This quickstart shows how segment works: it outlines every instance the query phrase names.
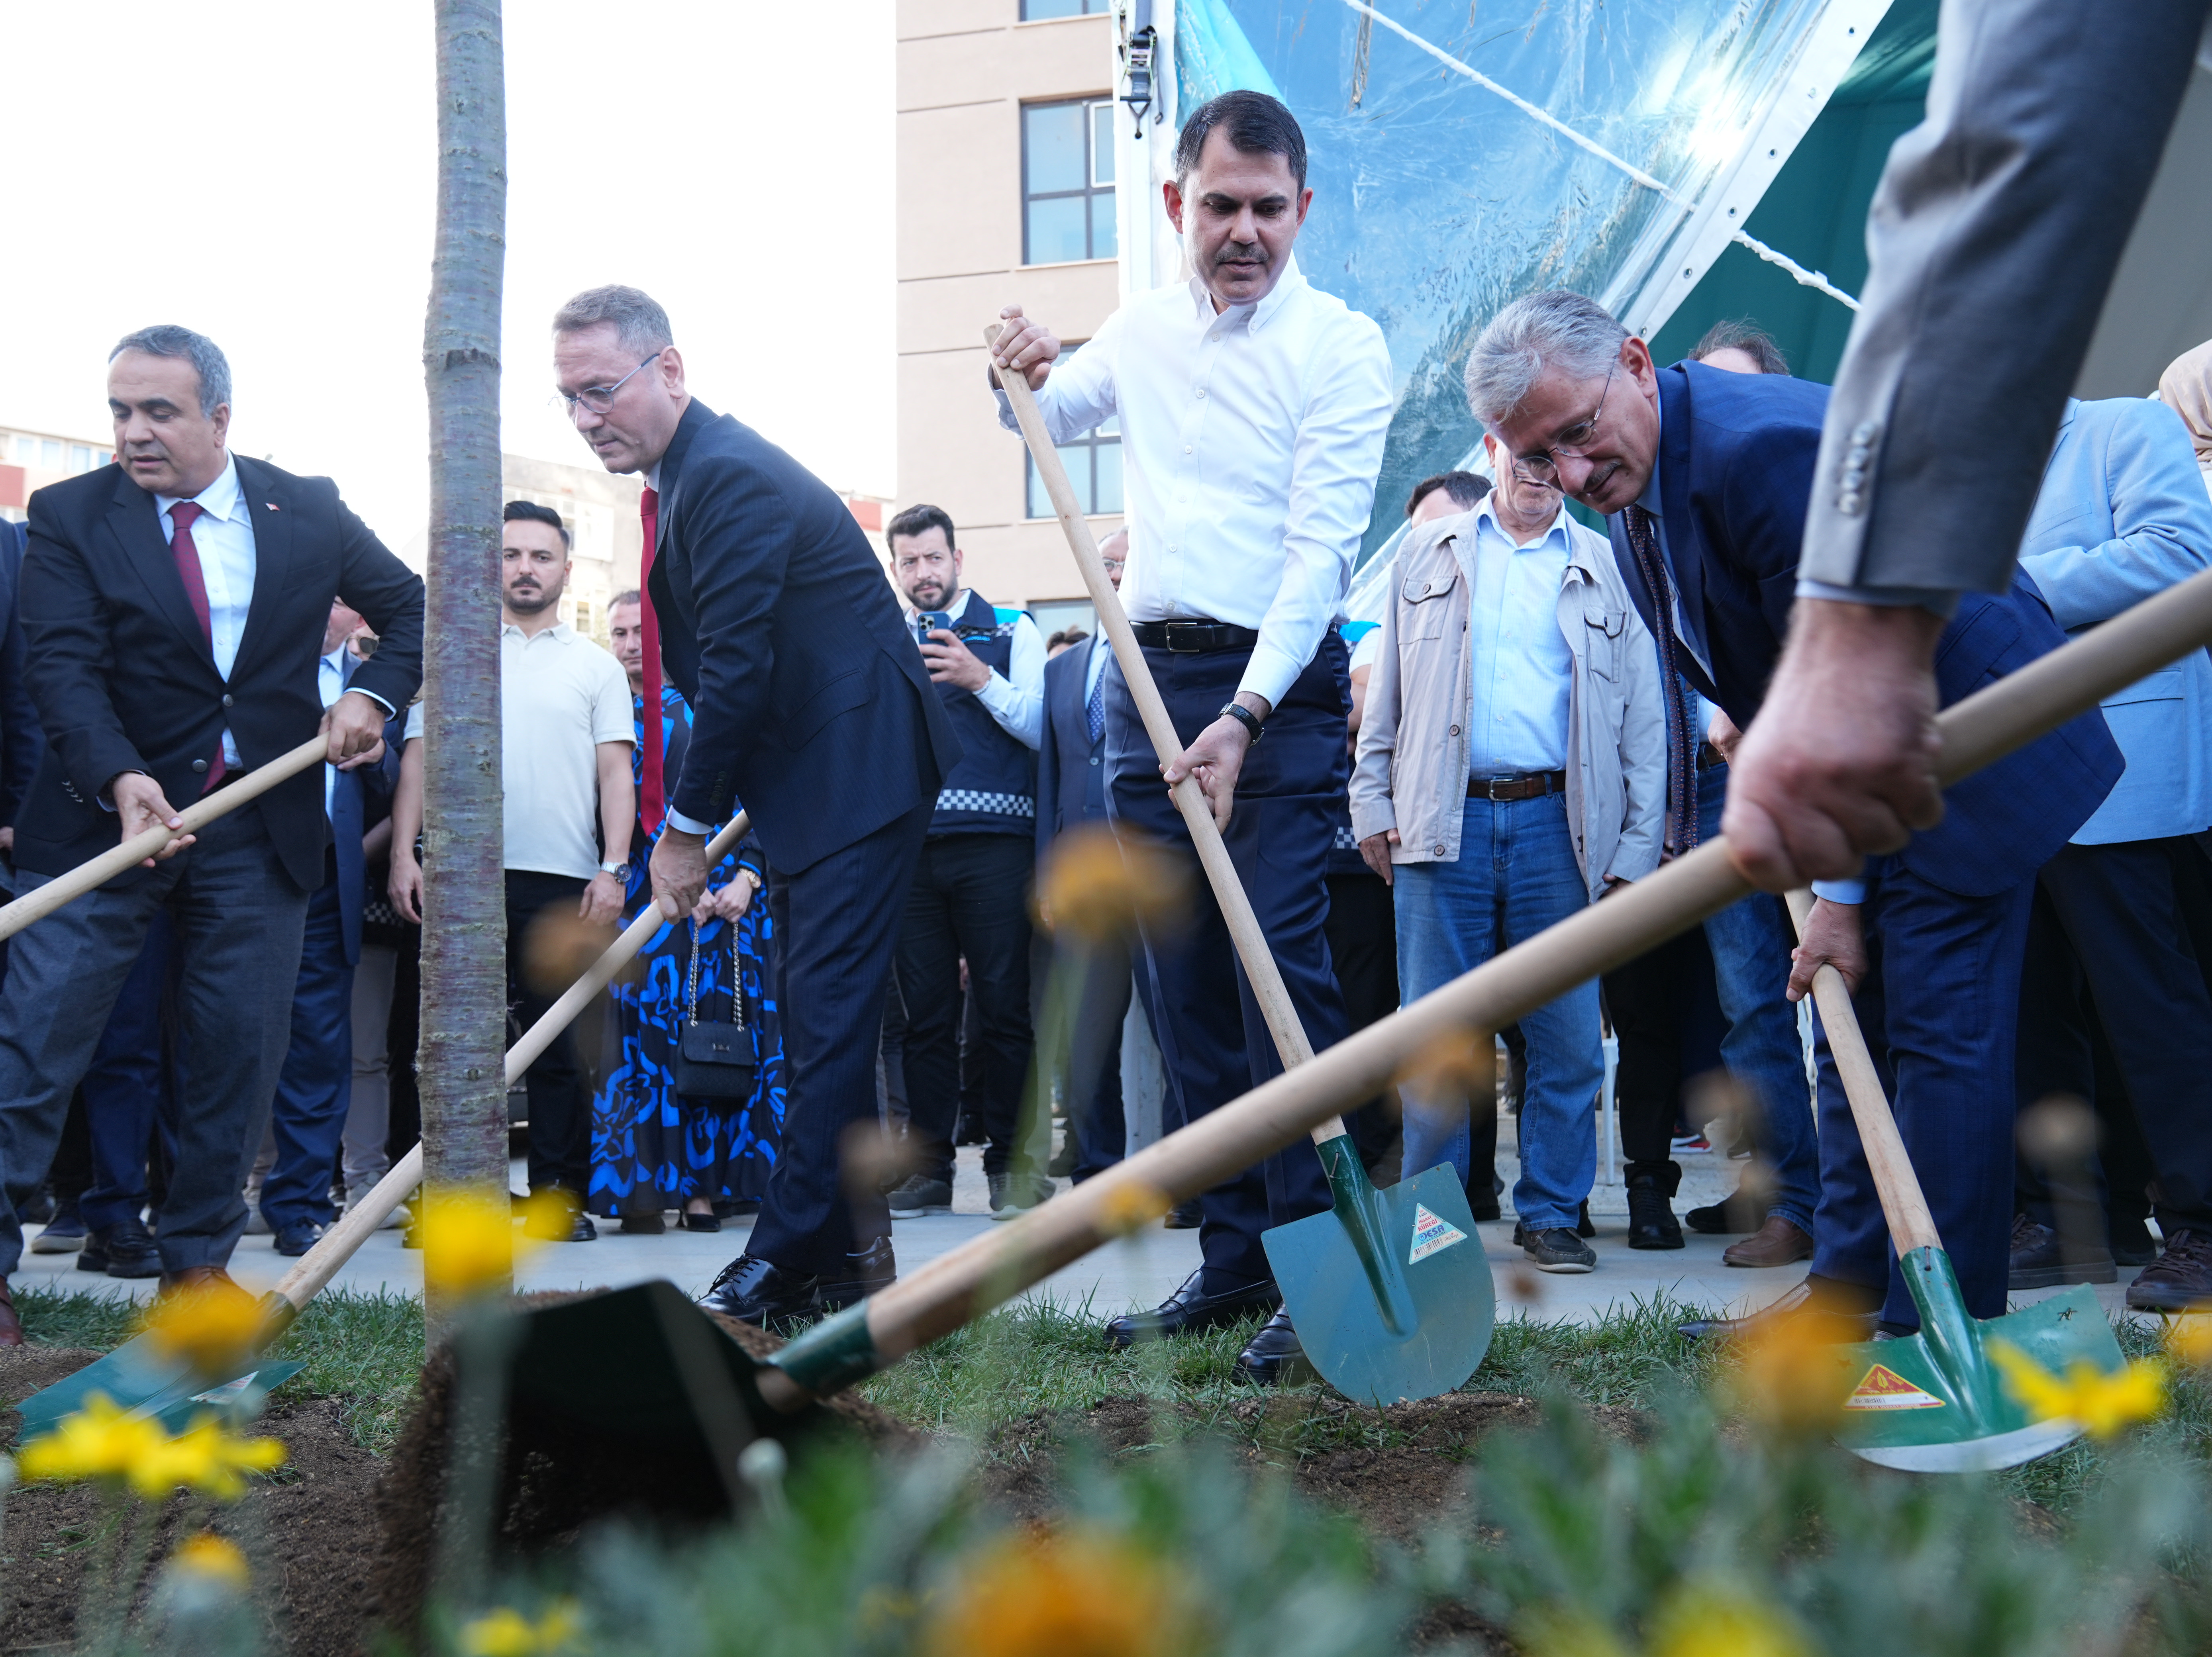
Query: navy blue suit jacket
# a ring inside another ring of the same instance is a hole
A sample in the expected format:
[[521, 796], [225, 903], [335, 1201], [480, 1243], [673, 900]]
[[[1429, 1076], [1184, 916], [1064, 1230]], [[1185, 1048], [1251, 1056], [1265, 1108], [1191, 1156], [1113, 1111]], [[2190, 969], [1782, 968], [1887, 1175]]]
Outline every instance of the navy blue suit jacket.
[[16, 604], [27, 537], [24, 525], [0, 519], [0, 826], [13, 826], [18, 808], [28, 790], [44, 749], [43, 729], [25, 677], [27, 651]]
[[[1744, 375], [1684, 362], [1661, 371], [1660, 496], [1668, 566], [1692, 625], [1701, 620], [1712, 674], [1686, 661], [1686, 674], [1742, 728], [1755, 717], [1787, 631], [1828, 388], [1783, 376]], [[1964, 896], [1990, 896], [2028, 877], [2089, 818], [2125, 767], [2100, 714], [2094, 710], [1957, 784], [1948, 792], [1945, 821], [1913, 838], [1899, 857], [1917, 876]], [[1940, 641], [1935, 666], [1942, 704], [1948, 706], [2064, 643], [2064, 637], [2025, 571], [2005, 595], [1966, 593]], [[1661, 627], [1618, 516], [1610, 524], [1620, 570], [1648, 626]]]
[[693, 399], [661, 464], [656, 551], [647, 585], [656, 610], [664, 669], [695, 712], [689, 750], [669, 798], [675, 809], [698, 822], [725, 822], [741, 801], [774, 867], [794, 874], [933, 798], [961, 750], [871, 545], [841, 498], [758, 433]]
[[1095, 744], [1090, 738], [1085, 707], [1088, 668], [1094, 650], [1111, 651], [1102, 632], [1048, 659], [1045, 667], [1043, 736], [1039, 753], [1037, 806], [1038, 850], [1042, 856], [1058, 835], [1083, 822], [1104, 821], [1106, 815], [1106, 773], [1103, 737]]
[[[386, 723], [386, 752], [376, 764], [335, 774], [329, 812], [333, 838], [344, 959], [348, 967], [359, 965], [367, 893], [366, 864], [362, 847], [364, 835], [389, 811], [388, 803], [396, 779], [404, 722], [404, 710]], [[343, 678], [349, 687], [361, 665], [349, 653], [343, 660]]]

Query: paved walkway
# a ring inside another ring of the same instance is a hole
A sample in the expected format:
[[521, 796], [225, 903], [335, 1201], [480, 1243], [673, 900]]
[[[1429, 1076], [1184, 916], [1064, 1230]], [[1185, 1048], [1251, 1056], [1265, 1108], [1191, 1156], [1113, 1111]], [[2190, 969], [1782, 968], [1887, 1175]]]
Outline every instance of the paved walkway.
[[[1662, 1297], [1698, 1307], [1747, 1310], [1766, 1303], [1802, 1278], [1804, 1266], [1755, 1272], [1728, 1268], [1719, 1258], [1729, 1239], [1686, 1233], [1686, 1247], [1677, 1252], [1631, 1251], [1626, 1245], [1626, 1195], [1620, 1186], [1598, 1185], [1591, 1201], [1599, 1268], [1577, 1277], [1542, 1274], [1526, 1268], [1511, 1241], [1511, 1220], [1479, 1227], [1498, 1287], [1500, 1314], [1583, 1323]], [[664, 1276], [690, 1294], [702, 1292], [722, 1266], [742, 1251], [750, 1224], [741, 1220], [711, 1235], [673, 1230], [659, 1236], [624, 1235], [611, 1223], [592, 1243], [553, 1245], [534, 1251], [518, 1271], [518, 1288], [532, 1291], [623, 1285]], [[1030, 1296], [1101, 1316], [1160, 1302], [1200, 1263], [1196, 1234], [1152, 1227], [1077, 1262], [1030, 1291]], [[895, 1241], [901, 1266], [910, 1270], [990, 1229], [978, 1151], [962, 1151], [952, 1215], [896, 1223]], [[335, 1285], [358, 1293], [421, 1294], [421, 1255], [403, 1247], [400, 1230], [377, 1232], [335, 1278]], [[26, 1253], [14, 1284], [137, 1298], [153, 1286], [74, 1270], [75, 1256]], [[1685, 1174], [1675, 1211], [1717, 1200], [1733, 1187], [1741, 1164], [1711, 1155], [1682, 1159]], [[266, 1236], [242, 1241], [232, 1261], [233, 1275], [256, 1290], [273, 1284], [291, 1262], [275, 1254]], [[2099, 1290], [2107, 1310], [2118, 1313], [2130, 1272], [2123, 1271], [2120, 1283]], [[1514, 1157], [1501, 1146], [1498, 1171], [1510, 1185], [1518, 1170]], [[2043, 1297], [2044, 1291], [2015, 1296], [2018, 1304]]]

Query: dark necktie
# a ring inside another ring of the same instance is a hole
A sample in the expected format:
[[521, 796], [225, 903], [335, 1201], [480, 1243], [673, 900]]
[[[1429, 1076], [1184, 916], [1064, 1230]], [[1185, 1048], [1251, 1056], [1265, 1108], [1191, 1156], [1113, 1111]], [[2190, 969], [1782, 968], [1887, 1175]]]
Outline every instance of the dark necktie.
[[[205, 586], [202, 565], [191, 526], [206, 510], [196, 501], [180, 501], [169, 509], [173, 527], [171, 548], [189, 602], [212, 655], [211, 607]], [[203, 794], [215, 788], [227, 772], [220, 737], [213, 756], [208, 765]]]
[[654, 560], [657, 537], [658, 493], [648, 486], [641, 494], [641, 513], [643, 534], [641, 579], [641, 611], [642, 638], [642, 691], [641, 719], [642, 743], [641, 820], [648, 841], [659, 833], [665, 813], [663, 768], [662, 671], [657, 618], [648, 585]]
[[1692, 849], [1698, 843], [1694, 724], [1688, 686], [1680, 668], [1680, 646], [1674, 629], [1673, 587], [1650, 516], [1642, 506], [1632, 505], [1626, 511], [1626, 536], [1653, 605], [1653, 626], [1665, 696], [1668, 769], [1668, 848], [1678, 855]]
[[1097, 673], [1085, 705], [1086, 724], [1090, 740], [1095, 746], [1102, 737], [1104, 726], [1103, 689], [1103, 670]]

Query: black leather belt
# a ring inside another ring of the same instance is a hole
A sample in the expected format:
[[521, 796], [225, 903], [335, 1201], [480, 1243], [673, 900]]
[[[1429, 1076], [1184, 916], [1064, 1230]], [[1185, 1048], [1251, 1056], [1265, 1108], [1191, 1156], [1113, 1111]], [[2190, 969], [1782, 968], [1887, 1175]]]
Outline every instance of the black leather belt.
[[1728, 763], [1726, 757], [1709, 741], [1701, 740], [1698, 746], [1696, 762], [1697, 768], [1702, 772]]
[[1564, 792], [1566, 774], [1563, 770], [1536, 774], [1485, 778], [1470, 778], [1467, 791], [1469, 798], [1487, 799], [1495, 802], [1508, 802], [1543, 797], [1556, 792]]
[[1148, 648], [1166, 650], [1170, 652], [1195, 654], [1252, 649], [1259, 639], [1258, 630], [1210, 620], [1132, 622], [1132, 628], [1139, 644]]

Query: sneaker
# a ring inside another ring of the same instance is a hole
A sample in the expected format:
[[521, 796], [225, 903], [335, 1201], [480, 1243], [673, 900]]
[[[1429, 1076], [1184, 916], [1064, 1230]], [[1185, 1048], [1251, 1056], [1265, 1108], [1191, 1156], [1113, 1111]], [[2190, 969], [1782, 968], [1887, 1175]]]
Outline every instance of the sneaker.
[[77, 1269], [103, 1272], [116, 1278], [143, 1278], [161, 1276], [163, 1269], [154, 1238], [143, 1223], [135, 1219], [125, 1219], [102, 1229], [89, 1232], [76, 1259]]
[[1011, 1220], [1049, 1198], [1054, 1193], [1050, 1182], [1036, 1176], [1009, 1173], [987, 1175], [990, 1214], [993, 1220]]
[[917, 1174], [906, 1179], [888, 1194], [890, 1213], [893, 1219], [913, 1219], [932, 1215], [950, 1215], [952, 1211], [952, 1188], [950, 1181]]
[[2179, 1229], [2169, 1237], [2165, 1251], [2157, 1260], [2143, 1269], [2127, 1290], [2126, 1304], [2132, 1310], [2178, 1314], [2212, 1311], [2212, 1234]]
[[62, 1204], [54, 1217], [29, 1244], [29, 1252], [42, 1254], [70, 1253], [77, 1252], [85, 1245], [88, 1229], [78, 1212], [74, 1199]]
[[[1575, 1235], [1584, 1239], [1595, 1238], [1595, 1229], [1589, 1214], [1588, 1199], [1584, 1199], [1579, 1206]], [[1516, 1219], [1512, 1241], [1513, 1247], [1522, 1247], [1528, 1241], [1528, 1234], [1522, 1223]]]
[[1671, 1155], [1677, 1156], [1710, 1154], [1712, 1148], [1706, 1135], [1701, 1132], [1694, 1135], [1677, 1138], [1671, 1140]]
[[1523, 1257], [1540, 1271], [1555, 1273], [1586, 1273], [1594, 1270], [1598, 1261], [1595, 1251], [1570, 1228], [1559, 1227], [1524, 1235]]
[[2008, 1288], [2016, 1291], [2070, 1284], [2105, 1284], [2117, 1281], [2116, 1265], [2109, 1251], [2063, 1247], [2058, 1232], [2023, 1215], [2015, 1215], [2009, 1242]]

